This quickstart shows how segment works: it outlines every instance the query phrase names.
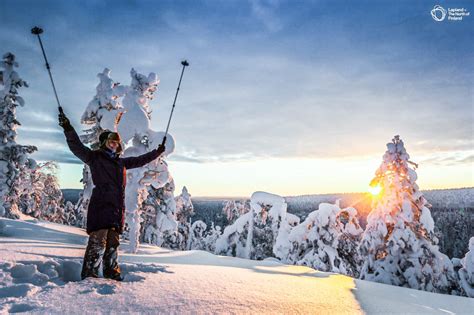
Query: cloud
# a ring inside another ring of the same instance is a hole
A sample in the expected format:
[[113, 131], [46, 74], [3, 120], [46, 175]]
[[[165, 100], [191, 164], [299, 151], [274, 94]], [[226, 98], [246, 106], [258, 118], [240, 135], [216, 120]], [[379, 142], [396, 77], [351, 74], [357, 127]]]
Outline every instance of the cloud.
[[[156, 71], [161, 81], [156, 99], [151, 102], [153, 130], [162, 130], [166, 124], [179, 75], [181, 57], [189, 57], [191, 65], [186, 71], [170, 130], [177, 141], [177, 153], [169, 159], [201, 163], [275, 157], [318, 157], [325, 158], [382, 154], [393, 135], [400, 134], [410, 152], [414, 151], [418, 155], [434, 152], [467, 150], [474, 143], [457, 141], [472, 138], [472, 109], [470, 105], [472, 90], [465, 65], [464, 42], [460, 42], [457, 51], [438, 44], [465, 38], [461, 30], [447, 39], [450, 30], [437, 33], [420, 18], [399, 24], [400, 17], [388, 10], [382, 10], [379, 18], [367, 14], [367, 8], [363, 6], [349, 13], [339, 12], [337, 16], [331, 15], [324, 4], [291, 6], [275, 1], [251, 1], [247, 7], [238, 2], [217, 6], [215, 15], [205, 11], [216, 3], [179, 8], [165, 2], [156, 12], [145, 12], [141, 18], [130, 15], [122, 21], [118, 31], [116, 20], [130, 12], [143, 12], [139, 5], [120, 3], [117, 8], [97, 3], [45, 6], [34, 3], [29, 15], [19, 16], [17, 21], [1, 12], [0, 17], [9, 31], [0, 31], [1, 46], [18, 52], [21, 76], [30, 83], [30, 88], [19, 91], [28, 103], [17, 111], [22, 125], [19, 129], [19, 139], [26, 144], [37, 144], [43, 157], [54, 159], [59, 154], [51, 148], [65, 151], [61, 158], [70, 159], [63, 135], [57, 125], [55, 101], [37, 42], [24, 27], [34, 19], [45, 27], [44, 41], [61, 101], [73, 124], [80, 134], [79, 118], [93, 95], [98, 81], [95, 75], [105, 67], [112, 69], [112, 77], [123, 84], [129, 84], [129, 73], [131, 66], [144, 73]], [[359, 23], [362, 15], [366, 17], [365, 23]], [[267, 32], [260, 32], [262, 23]], [[103, 19], [104, 12], [112, 18]], [[380, 40], [389, 36], [391, 41]]]
[[421, 159], [419, 163], [449, 166], [472, 164], [474, 161], [474, 154], [471, 149], [471, 151], [451, 152], [440, 153], [429, 155], [428, 157]]

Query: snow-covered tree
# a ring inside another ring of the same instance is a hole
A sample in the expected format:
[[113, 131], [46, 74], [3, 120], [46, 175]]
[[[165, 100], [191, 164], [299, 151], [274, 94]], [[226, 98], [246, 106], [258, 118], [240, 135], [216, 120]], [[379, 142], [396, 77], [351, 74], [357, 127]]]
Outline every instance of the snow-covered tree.
[[273, 256], [279, 251], [291, 228], [287, 219], [286, 204], [283, 198], [279, 196], [263, 192], [256, 192], [252, 195], [250, 204], [251, 210], [238, 218], [232, 225], [226, 227], [223, 233], [216, 242], [216, 253], [232, 256], [254, 259], [262, 259]]
[[73, 203], [69, 201], [67, 201], [64, 206], [64, 217], [65, 219], [64, 224], [74, 226], [81, 226], [82, 222], [80, 216], [78, 216], [78, 212], [77, 209]]
[[252, 219], [250, 211], [244, 215], [238, 218], [233, 224], [226, 227], [225, 228], [221, 236], [217, 239], [215, 253], [220, 255], [224, 255], [236, 257], [248, 258], [246, 248], [245, 250], [246, 241], [248, 237], [250, 224], [249, 223]]
[[194, 215], [194, 208], [191, 200], [191, 196], [188, 191], [185, 185], [182, 189], [182, 193], [177, 197], [175, 198], [176, 204], [176, 217], [179, 223], [187, 223], [190, 219], [190, 217]]
[[78, 200], [75, 206], [77, 215], [77, 226], [85, 228], [87, 220], [87, 213], [90, 200], [92, 194], [92, 190], [94, 186], [92, 180], [91, 172], [88, 165], [84, 165], [82, 172], [82, 178], [80, 181], [83, 185], [83, 190], [84, 191], [80, 192]]
[[396, 135], [391, 143], [387, 143], [387, 150], [370, 186], [380, 185], [381, 194], [373, 200], [373, 209], [368, 218], [368, 222], [361, 242], [360, 251], [365, 260], [361, 272], [362, 279], [435, 292], [451, 292], [455, 287], [455, 275], [452, 264], [446, 255], [440, 253], [436, 244], [437, 240], [434, 235], [434, 223], [426, 201], [416, 184], [417, 176], [415, 169], [417, 165], [409, 161], [409, 156], [400, 137]]
[[233, 224], [240, 216], [250, 211], [250, 204], [249, 202], [237, 201], [233, 200], [229, 200], [224, 202], [224, 206], [222, 210], [224, 214], [225, 214], [229, 225]]
[[358, 272], [357, 263], [359, 262], [357, 253], [358, 239], [362, 232], [356, 217], [357, 211], [353, 208], [341, 209], [338, 203], [334, 204], [321, 203], [316, 211], [311, 212], [303, 222], [292, 229], [287, 239], [288, 244], [283, 249], [278, 256], [282, 261], [291, 264], [305, 265], [323, 271], [337, 272], [350, 275], [356, 275]]
[[[151, 73], [147, 76], [143, 75], [132, 69], [130, 73], [131, 77], [131, 83], [128, 87], [120, 85], [112, 80], [110, 76], [110, 70], [106, 69], [98, 75], [100, 82], [96, 89], [96, 94], [83, 113], [81, 122], [89, 127], [81, 137], [84, 142], [90, 144], [93, 150], [99, 147], [98, 137], [103, 130], [118, 131], [123, 141], [127, 146], [122, 157], [136, 156], [146, 153], [156, 148], [163, 142], [164, 132], [156, 132], [150, 128], [151, 110], [148, 102], [154, 97], [159, 81], [155, 73]], [[174, 139], [168, 133], [166, 143], [166, 149], [163, 155], [158, 159], [149, 163], [143, 167], [127, 170], [127, 182], [125, 194], [126, 220], [126, 229], [124, 234], [130, 241], [130, 251], [136, 252], [140, 238], [141, 225], [143, 218], [142, 212], [151, 206], [146, 203], [151, 186], [156, 191], [168, 184], [173, 190], [165, 189], [167, 199], [169, 194], [173, 197], [174, 185], [170, 176], [167, 165], [163, 158], [174, 151]], [[82, 209], [87, 209], [93, 186], [90, 171], [86, 165], [83, 172], [84, 191], [78, 203]], [[171, 199], [170, 206], [174, 206], [174, 198]], [[164, 232], [159, 230], [157, 233], [162, 237]], [[175, 213], [174, 207], [171, 212]]]
[[194, 207], [191, 200], [191, 196], [188, 191], [184, 185], [182, 192], [179, 196], [175, 198], [176, 206], [176, 218], [178, 222], [178, 231], [180, 243], [179, 248], [184, 250], [188, 248], [191, 229], [191, 218], [194, 214]]
[[121, 102], [121, 98], [125, 93], [127, 88], [112, 80], [110, 76], [111, 71], [109, 69], [105, 68], [103, 72], [96, 74], [100, 81], [96, 88], [96, 94], [89, 103], [81, 118], [81, 123], [88, 127], [81, 136], [81, 140], [85, 143], [90, 144], [93, 149], [97, 149], [99, 146], [99, 135], [105, 130], [116, 131], [122, 108]]
[[[90, 145], [92, 149], [97, 149], [100, 147], [99, 136], [104, 130], [116, 131], [118, 122], [122, 114], [121, 98], [126, 91], [126, 87], [122, 86], [112, 80], [110, 76], [110, 70], [105, 68], [102, 73], [96, 74], [100, 81], [96, 88], [96, 94], [89, 103], [81, 118], [81, 123], [88, 127], [84, 130], [84, 134], [80, 136], [82, 142]], [[88, 165], [84, 165], [82, 182], [84, 187], [76, 206], [76, 207], [82, 211], [82, 219], [81, 226], [85, 226], [85, 220], [90, 199], [92, 193], [93, 185], [90, 169]]]
[[63, 224], [68, 223], [63, 203], [63, 195], [60, 189], [56, 173], [58, 166], [53, 160], [48, 162], [40, 163], [32, 170], [25, 170], [21, 179], [25, 182], [22, 186], [28, 188], [23, 190], [20, 196], [20, 208], [22, 212], [42, 220]]
[[0, 170], [0, 216], [4, 216], [12, 218], [18, 218], [20, 213], [18, 202], [23, 189], [20, 185], [21, 172], [24, 167], [33, 169], [36, 165], [35, 160], [28, 158], [28, 154], [32, 153], [38, 149], [34, 146], [28, 146], [16, 144], [17, 131], [16, 130], [20, 124], [16, 117], [16, 106], [24, 106], [24, 102], [23, 97], [19, 96], [18, 89], [22, 87], [28, 87], [27, 83], [22, 79], [14, 69], [18, 64], [15, 60], [15, 56], [11, 53], [5, 53], [0, 64], [0, 83], [0, 88], [3, 87], [0, 91]]
[[[127, 183], [125, 196], [126, 214], [126, 220], [131, 253], [137, 251], [140, 237], [142, 205], [147, 198], [149, 191], [148, 186], [158, 189], [168, 185], [163, 191], [168, 205], [173, 208], [168, 211], [173, 215], [164, 214], [162, 209], [158, 209], [156, 231], [152, 233], [152, 228], [148, 229], [150, 235], [157, 235], [157, 242], [163, 244], [163, 237], [177, 233], [177, 226], [175, 218], [174, 185], [166, 163], [163, 158], [174, 151], [174, 139], [168, 133], [166, 143], [166, 149], [162, 157], [149, 163], [144, 167], [127, 170]], [[124, 151], [124, 157], [141, 155], [156, 148], [163, 142], [164, 132], [157, 132], [150, 129], [151, 110], [148, 103], [153, 97], [159, 81], [155, 73], [150, 73], [148, 77], [138, 73], [132, 68], [131, 73], [132, 80], [131, 85], [127, 87], [122, 101], [123, 111], [117, 129], [125, 143], [132, 142], [130, 146]], [[163, 216], [170, 220], [171, 224], [164, 224]], [[168, 230], [172, 227], [174, 229], [173, 234]]]
[[206, 248], [205, 237], [204, 233], [205, 234], [207, 227], [207, 226], [203, 221], [199, 220], [197, 220], [191, 225], [189, 238], [187, 248], [189, 250], [203, 250]]
[[210, 229], [207, 229], [207, 225], [201, 220], [197, 220], [191, 225], [190, 232], [190, 236], [188, 241], [187, 250], [203, 250], [208, 251], [214, 253], [217, 239], [221, 236], [221, 230], [220, 226], [215, 226], [212, 222]]
[[459, 283], [462, 289], [468, 297], [474, 298], [474, 237], [471, 237], [469, 241], [469, 250], [461, 261], [462, 268], [458, 270], [459, 278]]
[[363, 231], [359, 223], [357, 215], [357, 209], [350, 207], [339, 210], [336, 216], [336, 222], [338, 231], [337, 242], [337, 252], [342, 262], [343, 268], [338, 268], [345, 274], [354, 277], [358, 277], [362, 260], [358, 249]]
[[145, 242], [159, 246], [175, 249], [185, 249], [186, 244], [184, 240], [178, 232], [178, 224], [175, 213], [176, 209], [176, 205], [173, 194], [175, 188], [174, 185], [174, 181], [172, 180], [163, 187], [156, 189], [150, 186], [148, 198], [148, 213], [151, 213], [151, 222], [147, 225], [143, 225], [143, 238]]
[[211, 225], [210, 229], [205, 232], [204, 242], [204, 246], [206, 246], [202, 249], [210, 252], [214, 254], [216, 247], [216, 243], [218, 239], [221, 235], [222, 234], [221, 227], [219, 226], [215, 226], [213, 222], [211, 222]]

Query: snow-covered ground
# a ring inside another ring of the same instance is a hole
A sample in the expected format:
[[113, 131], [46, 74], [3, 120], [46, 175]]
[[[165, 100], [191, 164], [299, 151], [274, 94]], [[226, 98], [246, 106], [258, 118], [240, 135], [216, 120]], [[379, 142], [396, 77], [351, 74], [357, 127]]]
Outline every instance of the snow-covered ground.
[[[273, 259], [258, 261], [218, 256], [202, 251], [172, 251], [152, 246], [141, 246], [136, 254], [121, 253], [119, 259], [125, 279], [122, 283], [101, 279], [78, 281], [87, 236], [81, 229], [27, 219], [16, 221], [0, 218], [0, 313], [28, 311], [28, 312], [74, 314], [79, 313], [117, 313], [122, 312], [157, 313], [268, 313], [355, 314], [359, 313], [380, 314], [396, 313], [427, 314], [472, 314], [474, 307], [474, 299], [436, 294], [352, 279], [341, 275], [319, 272], [306, 267], [285, 265]], [[125, 251], [129, 245], [125, 243], [120, 248]]]

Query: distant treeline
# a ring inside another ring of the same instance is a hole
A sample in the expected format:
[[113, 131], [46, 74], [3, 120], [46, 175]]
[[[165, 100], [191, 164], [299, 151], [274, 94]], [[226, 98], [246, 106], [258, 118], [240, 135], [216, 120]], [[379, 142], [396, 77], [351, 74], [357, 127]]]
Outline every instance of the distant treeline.
[[[451, 189], [423, 191], [425, 197], [432, 206], [430, 209], [435, 223], [435, 227], [439, 240], [440, 250], [451, 258], [456, 257], [462, 257], [468, 250], [469, 237], [474, 236], [474, 188], [463, 188], [461, 189]], [[321, 202], [332, 203], [339, 201], [341, 207], [353, 207], [357, 209], [361, 225], [365, 228], [367, 217], [371, 210], [371, 195], [362, 193], [350, 193], [346, 194], [330, 194], [285, 197], [288, 207], [288, 212], [297, 215], [302, 220], [311, 212], [317, 209]], [[210, 227], [212, 222], [223, 229], [229, 224], [225, 215], [222, 211], [226, 199], [194, 198], [192, 202], [194, 207], [195, 214], [192, 218], [193, 222], [201, 219]], [[81, 190], [75, 189], [63, 189], [64, 198], [74, 203], [78, 200]]]

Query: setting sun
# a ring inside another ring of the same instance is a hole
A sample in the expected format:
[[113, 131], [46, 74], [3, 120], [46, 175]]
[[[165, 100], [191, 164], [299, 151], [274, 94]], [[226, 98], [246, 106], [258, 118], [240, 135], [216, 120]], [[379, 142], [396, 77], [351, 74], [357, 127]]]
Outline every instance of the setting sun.
[[369, 186], [368, 191], [374, 196], [375, 196], [379, 195], [382, 189], [380, 185], [378, 184], [375, 186]]

